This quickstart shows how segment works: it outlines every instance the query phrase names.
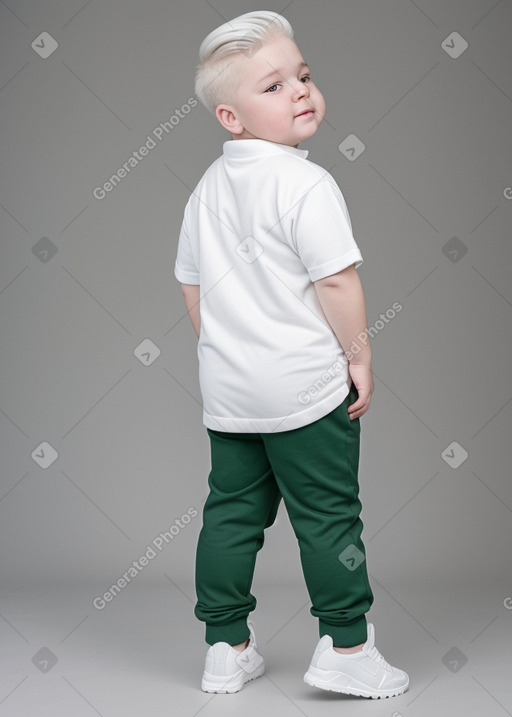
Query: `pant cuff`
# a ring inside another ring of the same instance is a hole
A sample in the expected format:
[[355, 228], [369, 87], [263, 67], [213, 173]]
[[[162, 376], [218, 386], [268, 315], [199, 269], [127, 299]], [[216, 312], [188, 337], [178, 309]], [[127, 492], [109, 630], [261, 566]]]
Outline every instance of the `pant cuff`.
[[333, 647], [351, 647], [367, 642], [367, 627], [366, 616], [364, 615], [347, 625], [335, 625], [329, 624], [320, 619], [319, 622], [319, 634], [320, 638], [327, 633], [333, 638]]
[[226, 642], [231, 645], [241, 644], [250, 637], [250, 632], [247, 623], [247, 618], [240, 618], [235, 621], [228, 624], [220, 625], [212, 625], [206, 624], [206, 629], [205, 640], [211, 646], [217, 642]]

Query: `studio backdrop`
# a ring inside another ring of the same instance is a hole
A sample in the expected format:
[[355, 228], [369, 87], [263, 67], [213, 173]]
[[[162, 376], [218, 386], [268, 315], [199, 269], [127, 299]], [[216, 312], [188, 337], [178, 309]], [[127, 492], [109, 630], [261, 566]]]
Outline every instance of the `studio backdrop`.
[[[131, 582], [171, 580], [193, 600], [193, 564], [209, 470], [209, 442], [202, 420], [195, 337], [173, 269], [184, 206], [199, 179], [230, 137], [194, 96], [194, 71], [202, 38], [221, 22], [254, 9], [272, 9], [286, 15], [328, 107], [318, 133], [300, 147], [335, 177], [345, 197], [364, 262], [359, 271], [367, 299], [368, 329], [357, 341], [372, 341], [375, 390], [371, 410], [363, 417], [360, 472], [363, 531], [371, 580], [438, 639], [445, 624], [431, 622], [427, 606], [408, 603], [407, 584], [477, 584], [493, 588], [494, 605], [478, 615], [475, 631], [505, 611], [512, 530], [511, 347], [512, 88], [511, 3], [503, 0], [292, 1], [275, 7], [234, 0], [22, 1], [0, 2], [0, 231], [0, 420], [1, 454], [0, 513], [2, 587], [10, 592], [82, 584], [83, 613], [94, 613], [93, 602], [132, 567]], [[303, 582], [297, 545], [283, 504], [256, 565], [258, 582]], [[470, 609], [470, 592], [461, 591], [459, 609]]]

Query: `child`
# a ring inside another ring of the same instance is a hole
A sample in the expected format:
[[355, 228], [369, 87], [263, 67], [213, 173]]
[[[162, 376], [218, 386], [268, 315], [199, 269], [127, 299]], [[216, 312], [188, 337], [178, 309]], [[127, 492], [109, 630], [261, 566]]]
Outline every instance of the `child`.
[[319, 642], [303, 681], [322, 689], [373, 698], [396, 696], [408, 689], [408, 674], [388, 664], [374, 645], [374, 628], [364, 617], [374, 600], [367, 576], [358, 493], [359, 418], [368, 410], [374, 386], [368, 342], [352, 355], [358, 335], [366, 329], [366, 308], [357, 269], [363, 260], [355, 241], [345, 201], [332, 175], [306, 159], [308, 152], [297, 147], [315, 133], [325, 114], [325, 103], [295, 42], [289, 21], [274, 12], [261, 11], [244, 14], [212, 31], [202, 42], [196, 78], [196, 95], [233, 137], [223, 145], [223, 155], [208, 168], [186, 204], [174, 269], [198, 340], [199, 379], [203, 403], [203, 422], [209, 434], [212, 464], [196, 558], [196, 617], [206, 624], [207, 655], [201, 688], [207, 692], [235, 692], [264, 673], [264, 660], [257, 650], [253, 623], [247, 619], [257, 600], [250, 592], [256, 557], [264, 542], [264, 529], [272, 526], [282, 497], [300, 548], [301, 565], [312, 604], [310, 612], [319, 619]]

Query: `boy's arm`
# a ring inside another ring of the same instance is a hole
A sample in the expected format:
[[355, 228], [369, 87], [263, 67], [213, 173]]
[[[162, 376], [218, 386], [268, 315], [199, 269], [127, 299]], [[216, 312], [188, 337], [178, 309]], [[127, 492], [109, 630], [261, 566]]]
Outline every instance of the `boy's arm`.
[[198, 338], [200, 333], [200, 285], [195, 285], [181, 284], [181, 290], [184, 297], [186, 308], [193, 327]]
[[337, 273], [314, 282], [316, 292], [325, 315], [339, 342], [347, 355], [351, 356], [350, 349], [354, 341], [359, 349], [358, 335], [366, 336], [366, 342], [357, 354], [351, 357], [348, 368], [350, 376], [358, 391], [359, 397], [348, 409], [350, 418], [354, 419], [363, 415], [369, 408], [374, 386], [371, 364], [371, 349], [367, 334], [367, 325], [365, 301], [361, 282], [354, 264]]

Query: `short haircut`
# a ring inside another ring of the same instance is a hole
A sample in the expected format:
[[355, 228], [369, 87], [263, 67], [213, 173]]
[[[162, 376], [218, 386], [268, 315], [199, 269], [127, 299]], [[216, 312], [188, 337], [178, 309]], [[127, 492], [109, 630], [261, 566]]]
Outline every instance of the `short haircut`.
[[293, 40], [294, 33], [291, 24], [282, 16], [272, 11], [254, 11], [239, 16], [210, 32], [203, 41], [199, 50], [200, 64], [196, 67], [195, 90], [197, 97], [210, 112], [215, 115], [216, 107], [222, 103], [230, 104], [234, 101], [242, 75], [239, 63], [234, 62], [236, 55], [244, 55], [249, 58], [263, 43], [283, 34]]

